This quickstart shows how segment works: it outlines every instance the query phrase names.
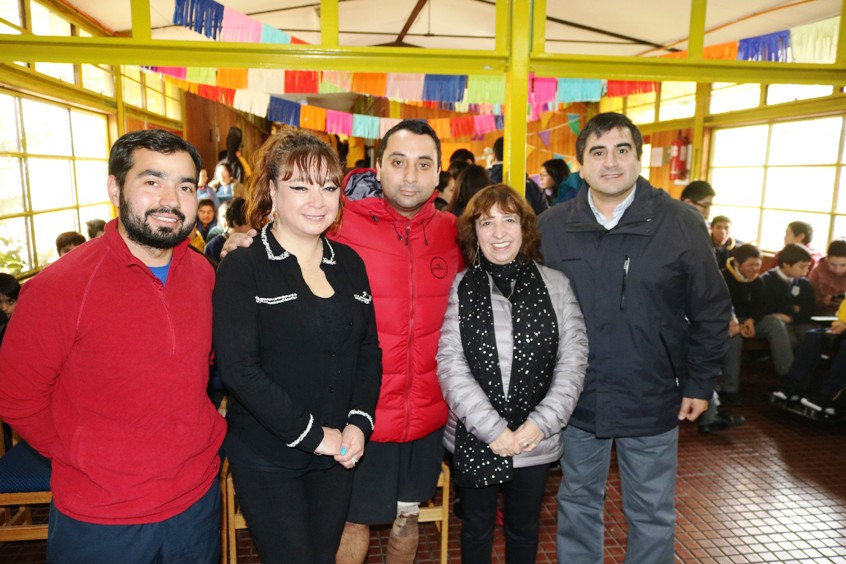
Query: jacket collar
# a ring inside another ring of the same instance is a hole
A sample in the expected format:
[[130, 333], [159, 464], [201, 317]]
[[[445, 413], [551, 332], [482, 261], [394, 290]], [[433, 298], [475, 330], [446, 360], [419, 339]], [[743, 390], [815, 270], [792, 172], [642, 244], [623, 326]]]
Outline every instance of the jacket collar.
[[617, 233], [622, 233], [650, 235], [655, 212], [655, 207], [660, 198], [667, 196], [650, 185], [646, 179], [638, 176], [634, 200], [625, 212], [616, 226], [610, 230], [606, 230], [603, 226], [598, 223], [588, 201], [589, 188], [579, 190], [573, 206], [574, 211], [572, 221], [569, 226], [570, 231], [607, 231]]
[[409, 223], [412, 225], [424, 223], [428, 223], [438, 212], [434, 206], [434, 202], [438, 194], [435, 190], [430, 197], [424, 204], [420, 210], [411, 218], [407, 218], [401, 214], [395, 209], [382, 197], [372, 197], [350, 202], [347, 205], [346, 211], [359, 214], [369, 218], [374, 222], [383, 221], [388, 221], [396, 223]]

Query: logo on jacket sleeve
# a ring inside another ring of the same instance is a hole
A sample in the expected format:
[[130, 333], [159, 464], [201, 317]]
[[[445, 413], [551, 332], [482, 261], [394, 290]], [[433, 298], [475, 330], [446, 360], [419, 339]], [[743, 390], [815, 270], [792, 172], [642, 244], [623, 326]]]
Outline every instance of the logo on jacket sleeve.
[[430, 262], [430, 270], [433, 276], [439, 279], [444, 279], [448, 275], [449, 271], [448, 264], [443, 258], [439, 257], [433, 257]]

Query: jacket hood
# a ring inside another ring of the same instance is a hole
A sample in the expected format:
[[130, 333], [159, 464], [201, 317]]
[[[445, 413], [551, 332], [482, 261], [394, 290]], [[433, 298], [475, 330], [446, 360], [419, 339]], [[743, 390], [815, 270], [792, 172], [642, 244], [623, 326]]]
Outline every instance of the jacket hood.
[[364, 216], [375, 222], [382, 221], [388, 221], [398, 223], [410, 223], [413, 225], [423, 223], [428, 223], [438, 212], [434, 206], [434, 202], [438, 194], [435, 190], [418, 212], [411, 218], [407, 218], [401, 214], [395, 209], [382, 197], [370, 197], [350, 202], [345, 210], [349, 212]]
[[759, 274], [757, 273], [751, 278], [747, 279], [740, 273], [737, 271], [736, 262], [734, 257], [730, 257], [726, 263], [726, 269], [738, 282], [743, 283], [748, 283], [753, 281], [758, 278]]

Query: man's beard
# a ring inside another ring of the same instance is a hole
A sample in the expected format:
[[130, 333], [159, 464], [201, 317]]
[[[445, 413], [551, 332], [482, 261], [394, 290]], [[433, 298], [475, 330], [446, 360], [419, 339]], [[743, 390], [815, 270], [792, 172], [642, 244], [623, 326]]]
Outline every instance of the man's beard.
[[[175, 209], [167, 207], [162, 207], [146, 211], [143, 218], [133, 213], [121, 192], [119, 199], [119, 216], [129, 239], [143, 246], [158, 249], [171, 249], [187, 238], [193, 227], [194, 222], [186, 224], [185, 215]], [[177, 231], [162, 227], [158, 231], [154, 231], [146, 221], [149, 216], [158, 213], [165, 213], [175, 215], [182, 223], [182, 228]]]

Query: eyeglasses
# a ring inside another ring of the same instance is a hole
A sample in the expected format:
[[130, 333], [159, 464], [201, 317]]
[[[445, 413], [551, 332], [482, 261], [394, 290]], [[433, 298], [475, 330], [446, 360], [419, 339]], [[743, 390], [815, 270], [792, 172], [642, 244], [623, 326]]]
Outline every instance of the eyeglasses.
[[704, 210], [709, 210], [713, 207], [713, 203], [711, 203], [691, 202], [694, 203], [692, 204]]

